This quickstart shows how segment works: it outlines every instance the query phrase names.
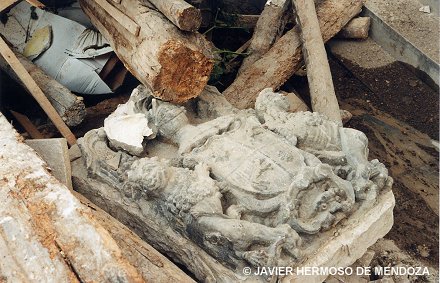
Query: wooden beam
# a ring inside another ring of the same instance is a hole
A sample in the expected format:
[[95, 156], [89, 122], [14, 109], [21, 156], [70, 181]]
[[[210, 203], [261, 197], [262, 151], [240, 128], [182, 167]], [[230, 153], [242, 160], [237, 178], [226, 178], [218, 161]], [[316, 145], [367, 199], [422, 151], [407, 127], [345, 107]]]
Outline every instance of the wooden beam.
[[27, 116], [17, 112], [10, 110], [11, 113], [14, 117], [20, 124], [30, 136], [33, 139], [42, 139], [46, 138], [36, 127], [29, 119]]
[[[82, 97], [76, 96], [69, 90], [54, 79], [48, 76], [42, 69], [37, 66], [30, 60], [18, 52], [14, 52], [14, 53], [24, 67], [41, 89], [49, 100], [57, 112], [68, 126], [77, 126], [83, 121], [86, 115], [85, 106]], [[8, 74], [13, 79], [25, 87], [23, 82], [15, 73], [7, 62], [0, 55], [0, 68]]]
[[298, 22], [301, 30], [302, 48], [304, 59], [306, 64], [307, 74], [310, 92], [312, 111], [326, 115], [329, 119], [342, 124], [338, 102], [335, 92], [327, 56], [323, 41], [315, 6], [314, 0], [291, 0], [295, 9]]
[[3, 39], [4, 38], [0, 37], [0, 53], [6, 61], [11, 67], [26, 87], [31, 94], [36, 100], [60, 132], [66, 139], [70, 146], [76, 143], [76, 138], [53, 107], [48, 99], [43, 92], [36, 83], [28, 72], [20, 62], [13, 52]]
[[45, 5], [37, 0], [26, 0], [26, 2], [27, 2], [31, 5], [38, 8], [42, 9], [45, 8]]
[[11, 6], [17, 2], [22, 1], [20, 0], [1, 0], [0, 3], [0, 12], [1, 12]]
[[108, 0], [95, 0], [96, 3], [103, 9], [121, 25], [128, 31], [133, 34], [133, 35], [138, 36], [140, 31], [140, 26], [126, 15], [107, 1]]
[[239, 73], [243, 72], [244, 70], [262, 57], [282, 34], [287, 20], [285, 16], [287, 10], [289, 6], [290, 0], [278, 0], [276, 1], [272, 1], [267, 3], [256, 24], [255, 28], [248, 51], [250, 54], [244, 59], [239, 71]]
[[153, 7], [153, 5], [142, 0], [123, 0], [120, 5], [115, 4], [119, 10], [134, 20], [141, 27], [139, 36], [135, 36], [127, 31], [106, 11], [93, 0], [79, 0], [81, 7], [94, 25], [109, 42], [114, 51], [125, 66], [139, 81], [153, 90], [154, 96], [166, 101], [181, 103], [197, 96], [202, 92], [206, 85], [213, 67], [214, 60], [213, 45], [204, 36], [197, 32], [183, 32]]
[[[282, 85], [298, 70], [303, 66], [301, 48], [300, 31], [298, 25], [279, 39], [266, 54], [244, 71], [237, 76], [235, 80], [223, 93], [228, 100], [235, 106], [242, 109], [244, 108], [253, 107], [256, 98], [261, 91], [266, 88], [278, 89]], [[328, 40], [335, 35], [356, 15], [360, 12], [363, 4], [363, 0], [328, 0], [324, 1], [320, 1], [317, 7], [318, 18], [322, 35], [324, 41]]]
[[202, 20], [202, 18], [200, 10], [182, 0], [147, 0], [151, 3], [163, 14], [173, 23], [180, 29], [186, 31], [197, 31], [200, 27]]
[[165, 282], [188, 283], [194, 283], [196, 282], [192, 279], [168, 259], [144, 241], [130, 229], [82, 195], [76, 191], [72, 191], [72, 194], [84, 205], [91, 208], [91, 213], [95, 220], [108, 231], [110, 235], [116, 242], [121, 249], [123, 255], [132, 266], [134, 266], [146, 282]]

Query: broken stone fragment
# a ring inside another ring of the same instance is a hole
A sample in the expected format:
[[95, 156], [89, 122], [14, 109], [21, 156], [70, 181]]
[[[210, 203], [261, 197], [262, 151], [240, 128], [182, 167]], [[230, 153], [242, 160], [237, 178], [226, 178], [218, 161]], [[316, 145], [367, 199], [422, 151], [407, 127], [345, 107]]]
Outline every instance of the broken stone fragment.
[[140, 156], [144, 150], [143, 145], [144, 138], [155, 138], [155, 132], [148, 124], [148, 119], [146, 115], [142, 113], [136, 113], [135, 109], [136, 107], [135, 99], [139, 94], [139, 90], [135, 89], [132, 94], [132, 96], [126, 104], [119, 105], [117, 109], [108, 117], [104, 121], [104, 130], [111, 145], [116, 149], [122, 149], [133, 155]]
[[418, 10], [421, 12], [427, 13], [431, 13], [431, 11], [430, 6], [426, 5], [427, 6], [423, 6]]

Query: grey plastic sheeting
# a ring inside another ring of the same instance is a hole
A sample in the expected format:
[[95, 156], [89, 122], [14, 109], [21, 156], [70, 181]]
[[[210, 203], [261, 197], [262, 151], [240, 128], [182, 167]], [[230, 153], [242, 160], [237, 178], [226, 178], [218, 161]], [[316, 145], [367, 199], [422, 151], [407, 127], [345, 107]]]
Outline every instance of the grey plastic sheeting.
[[78, 23], [68, 19], [40, 9], [35, 10], [36, 17], [31, 15], [31, 6], [24, 1], [14, 7], [8, 14], [8, 20], [5, 25], [0, 23], [0, 33], [21, 53], [32, 35], [34, 31], [49, 25], [52, 27], [52, 43], [50, 47], [33, 61], [37, 65], [50, 76], [69, 89], [74, 92], [85, 94], [100, 94], [111, 93], [112, 91], [99, 76], [102, 69], [111, 56], [112, 50], [107, 41], [103, 38], [101, 34]]

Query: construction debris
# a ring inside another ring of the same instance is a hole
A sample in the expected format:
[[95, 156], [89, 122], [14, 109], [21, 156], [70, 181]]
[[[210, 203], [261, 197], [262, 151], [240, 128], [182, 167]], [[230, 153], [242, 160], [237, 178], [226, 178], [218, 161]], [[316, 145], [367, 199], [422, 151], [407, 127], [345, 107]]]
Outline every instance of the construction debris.
[[339, 106], [334, 89], [332, 78], [322, 37], [320, 30], [319, 23], [316, 13], [314, 0], [293, 0], [292, 2], [296, 12], [297, 18], [301, 31], [302, 46], [304, 58], [307, 70], [307, 76], [309, 84], [312, 110], [323, 114], [335, 122], [342, 123]]
[[427, 13], [431, 13], [431, 10], [429, 5], [424, 5], [426, 6], [422, 6], [419, 10], [420, 12]]
[[[76, 96], [65, 87], [55, 80], [44, 73], [44, 71], [34, 64], [20, 53], [14, 52], [20, 62], [29, 74], [41, 89], [63, 121], [69, 126], [78, 126], [84, 119], [86, 114], [85, 107], [82, 97]], [[4, 71], [16, 81], [24, 86], [23, 80], [16, 75], [14, 71], [4, 58], [0, 56], [0, 68]]]
[[200, 28], [202, 19], [200, 10], [194, 7], [183, 0], [149, 0], [158, 10], [180, 29], [184, 31], [188, 31], [195, 32]]
[[93, 220], [89, 211], [70, 193], [68, 189], [48, 173], [43, 162], [34, 151], [20, 141], [17, 134], [1, 113], [0, 115], [0, 168], [1, 182], [0, 199], [2, 204], [0, 208], [0, 253], [2, 257], [2, 263], [0, 267], [0, 279], [10, 282], [37, 281], [41, 282], [46, 280], [55, 282], [80, 281], [96, 282], [124, 280], [126, 282], [142, 282], [142, 279], [135, 268], [128, 263], [117, 244], [104, 229]]
[[[0, 106], [10, 118], [15, 117], [34, 151], [22, 143], [0, 113], [0, 173], [5, 189], [0, 194], [0, 256], [5, 254], [6, 261], [0, 265], [0, 281], [43, 281], [194, 282], [192, 278], [204, 282], [359, 282], [414, 279], [404, 276], [334, 274], [324, 272], [305, 274], [300, 270], [333, 268], [344, 271], [359, 267], [388, 266], [406, 268], [403, 262], [394, 263], [381, 262], [382, 255], [377, 246], [371, 253], [366, 250], [385, 234], [424, 264], [431, 265], [438, 255], [438, 141], [438, 132], [429, 137], [376, 109], [372, 104], [402, 114], [400, 106], [410, 104], [422, 108], [415, 102], [424, 99], [438, 101], [412, 73], [387, 65], [394, 60], [374, 60], [381, 51], [369, 43], [378, 36], [377, 15], [367, 9], [362, 16], [355, 18], [364, 5], [364, 0], [221, 0], [82, 0], [44, 1], [44, 12], [37, 0], [3, 1], [0, 5], [0, 66], [18, 85], [5, 78], [6, 100]], [[421, 115], [424, 120], [413, 124], [433, 131], [438, 104], [423, 107], [428, 115], [406, 113], [398, 118], [411, 123]], [[347, 46], [346, 57], [340, 57], [335, 50], [335, 40]], [[432, 273], [415, 279], [428, 280], [438, 276], [438, 269], [424, 268]], [[34, 97], [52, 122], [41, 111], [30, 96], [20, 96], [24, 88]], [[391, 88], [411, 95], [390, 97]], [[327, 56], [324, 44], [333, 37], [339, 37], [329, 43], [331, 56]], [[113, 96], [91, 96], [87, 94], [106, 94], [117, 89]], [[283, 267], [292, 272], [281, 273], [281, 268], [264, 272], [269, 268]], [[385, 0], [371, 0], [371, 5], [384, 4]], [[420, 4], [412, 4], [412, 11], [417, 11]]]
[[[236, 77], [234, 81], [223, 93], [228, 100], [235, 106], [242, 109], [253, 106], [256, 98], [262, 89], [269, 88], [278, 89], [289, 78], [303, 65], [302, 60], [300, 33], [299, 27], [294, 27], [278, 40], [268, 52], [259, 60]], [[356, 15], [360, 12], [363, 4], [361, 0], [326, 0], [318, 4], [317, 9], [317, 13], [321, 31], [324, 42], [325, 42], [335, 35]]]
[[148, 118], [144, 113], [140, 113], [135, 110], [139, 101], [138, 97], [140, 96], [139, 92], [146, 91], [144, 87], [140, 87], [134, 90], [130, 100], [125, 104], [119, 105], [117, 109], [109, 116], [104, 121], [104, 129], [111, 145], [115, 148], [124, 150], [130, 153], [130, 154], [138, 156], [142, 154], [144, 150], [143, 145], [144, 138], [154, 138], [156, 133], [150, 127]]
[[[143, 83], [153, 89], [155, 96], [164, 100], [179, 103], [184, 102], [199, 95], [207, 83], [212, 69], [214, 56], [212, 46], [200, 33], [185, 33], [181, 31], [165, 17], [152, 7], [139, 0], [127, 0], [120, 3], [108, 2], [104, 7], [97, 2], [90, 0], [80, 0], [81, 6], [97, 28], [109, 41], [115, 52], [132, 74]], [[139, 36], [126, 29], [128, 23], [108, 12], [107, 5], [118, 11], [117, 15], [122, 14], [128, 16], [132, 22], [140, 27]]]
[[[108, 85], [100, 78], [99, 74], [111, 56], [113, 51], [106, 40], [97, 32], [80, 24], [50, 12], [39, 9], [34, 9], [26, 2], [20, 2], [6, 14], [7, 20], [5, 24], [0, 24], [0, 33], [17, 53], [33, 55], [29, 58], [49, 76], [56, 80], [71, 91], [83, 94], [107, 94], [112, 92]], [[49, 40], [48, 33], [54, 40]], [[37, 43], [42, 46], [34, 48]], [[46, 46], [50, 41], [50, 47]], [[50, 34], [47, 29], [51, 29]]]
[[17, 112], [11, 110], [10, 112], [19, 123], [25, 130], [29, 135], [31, 138], [36, 139], [42, 139], [45, 137], [44, 136], [35, 126], [29, 119], [27, 116]]
[[70, 146], [76, 143], [76, 139], [72, 132], [66, 125], [63, 120], [56, 111], [48, 99], [40, 88], [25, 68], [20, 62], [13, 52], [2, 38], [0, 36], [0, 54], [5, 60], [17, 76], [22, 82], [26, 87], [29, 92], [35, 99], [51, 120], [60, 132], [66, 139]]
[[273, 44], [283, 33], [288, 13], [286, 13], [291, 2], [290, 0], [267, 1], [264, 9], [258, 19], [248, 50], [249, 55], [244, 59], [238, 73], [242, 72], [248, 67], [261, 58], [270, 48]]
[[65, 185], [68, 189], [73, 190], [71, 179], [71, 169], [67, 143], [64, 138], [52, 138], [50, 139], [31, 139], [24, 141], [27, 145], [37, 152], [41, 159], [45, 161], [49, 167], [48, 170], [58, 181]]

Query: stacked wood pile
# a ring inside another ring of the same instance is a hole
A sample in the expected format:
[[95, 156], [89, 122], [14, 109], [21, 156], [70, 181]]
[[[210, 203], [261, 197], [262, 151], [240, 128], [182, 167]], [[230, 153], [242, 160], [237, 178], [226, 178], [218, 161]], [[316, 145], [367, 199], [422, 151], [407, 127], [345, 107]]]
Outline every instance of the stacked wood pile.
[[199, 95], [207, 83], [214, 63], [213, 47], [199, 32], [193, 32], [201, 26], [201, 16], [199, 11], [182, 0], [168, 1], [151, 1], [155, 6], [146, 1], [136, 0], [113, 1], [101, 0], [96, 1], [90, 0], [81, 0], [80, 3], [85, 13], [89, 16], [93, 23], [111, 44], [116, 53], [128, 69], [139, 81], [152, 88], [156, 96], [164, 100], [179, 103]]
[[[97, 28], [108, 40], [128, 69], [143, 83], [151, 87], [158, 98], [177, 103], [181, 103], [200, 94], [207, 82], [214, 63], [213, 47], [208, 40], [197, 31], [202, 23], [202, 13], [190, 4], [212, 8], [213, 13], [219, 6], [218, 1], [148, 0], [112, 0], [80, 0], [81, 6]], [[256, 97], [262, 89], [270, 87], [277, 90], [290, 77], [303, 66], [305, 60], [311, 91], [312, 109], [323, 113], [337, 121], [341, 120], [337, 103], [332, 84], [323, 43], [338, 33], [347, 25], [346, 29], [340, 36], [364, 38], [367, 25], [363, 19], [349, 25], [346, 24], [361, 11], [363, 0], [332, 0], [320, 1], [316, 8], [313, 1], [270, 0], [265, 4], [261, 15], [236, 15], [236, 19], [250, 17], [255, 18], [253, 38], [239, 51], [247, 49], [248, 55], [244, 60], [233, 83], [224, 92], [225, 97], [238, 108], [252, 107]], [[259, 5], [251, 1], [241, 1], [239, 7], [228, 2], [221, 1], [223, 6], [229, 5], [236, 9]], [[284, 35], [286, 23], [296, 16], [298, 24]], [[219, 14], [217, 10], [214, 22]]]

